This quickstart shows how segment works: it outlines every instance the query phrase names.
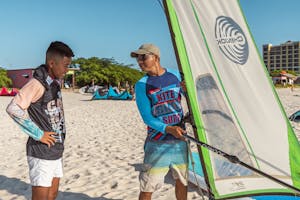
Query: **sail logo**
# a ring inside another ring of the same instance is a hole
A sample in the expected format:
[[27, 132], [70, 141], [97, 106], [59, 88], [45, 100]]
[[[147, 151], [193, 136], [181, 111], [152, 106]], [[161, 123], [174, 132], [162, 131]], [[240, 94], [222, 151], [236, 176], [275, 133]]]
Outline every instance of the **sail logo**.
[[231, 189], [233, 191], [237, 191], [246, 189], [246, 188], [245, 184], [241, 181], [235, 181], [237, 182], [232, 182], [231, 185], [232, 186]]
[[248, 43], [246, 39], [245, 35], [241, 28], [232, 18], [224, 16], [220, 16], [216, 18], [215, 29], [215, 36], [217, 44], [224, 55], [230, 60], [235, 63], [242, 65], [246, 63], [248, 59], [249, 51]]

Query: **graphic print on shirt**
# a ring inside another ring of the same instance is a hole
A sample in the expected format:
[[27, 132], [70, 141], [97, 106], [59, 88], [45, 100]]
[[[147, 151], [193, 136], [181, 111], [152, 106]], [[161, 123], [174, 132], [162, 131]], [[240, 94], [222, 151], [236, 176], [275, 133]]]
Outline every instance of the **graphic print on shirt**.
[[60, 99], [56, 99], [49, 102], [48, 102], [47, 106], [47, 110], [45, 110], [45, 112], [48, 116], [49, 114], [50, 123], [54, 132], [57, 134], [52, 136], [56, 139], [56, 142], [61, 143], [63, 143], [62, 134], [65, 133], [65, 128], [64, 123], [65, 125], [63, 107], [62, 100]]
[[[180, 123], [180, 122], [182, 118], [182, 108], [180, 102], [181, 98], [180, 93], [180, 87], [179, 87], [175, 84], [168, 86], [161, 89], [159, 88], [152, 89], [148, 91], [148, 96], [150, 97], [152, 104], [152, 114], [153, 116], [158, 118], [159, 119], [164, 123], [170, 125], [174, 125]], [[151, 138], [157, 140], [163, 139], [162, 134], [149, 127], [148, 129], [148, 133], [151, 134]]]

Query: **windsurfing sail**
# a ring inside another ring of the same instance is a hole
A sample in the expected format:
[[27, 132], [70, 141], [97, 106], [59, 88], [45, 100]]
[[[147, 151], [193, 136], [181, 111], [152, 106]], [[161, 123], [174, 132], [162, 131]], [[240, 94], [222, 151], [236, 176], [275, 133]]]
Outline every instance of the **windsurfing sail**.
[[[195, 129], [195, 137], [199, 140], [217, 148], [231, 155], [237, 156], [241, 161], [300, 190], [300, 146], [274, 88], [256, 47], [241, 8], [238, 0], [163, 0], [179, 67], [183, 73], [187, 89], [189, 109], [192, 116]], [[215, 199], [220, 199], [267, 194], [295, 195], [295, 191], [283, 186], [268, 178], [255, 173], [247, 168], [231, 162], [201, 146], [199, 152], [202, 166], [208, 189]]]

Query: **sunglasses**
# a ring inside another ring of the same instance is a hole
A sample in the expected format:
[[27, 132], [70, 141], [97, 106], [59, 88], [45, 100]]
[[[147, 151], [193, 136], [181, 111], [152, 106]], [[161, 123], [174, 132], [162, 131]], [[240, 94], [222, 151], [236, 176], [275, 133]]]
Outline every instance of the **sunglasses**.
[[150, 56], [151, 55], [155, 55], [153, 54], [141, 54], [136, 57], [137, 61], [143, 61], [147, 60]]

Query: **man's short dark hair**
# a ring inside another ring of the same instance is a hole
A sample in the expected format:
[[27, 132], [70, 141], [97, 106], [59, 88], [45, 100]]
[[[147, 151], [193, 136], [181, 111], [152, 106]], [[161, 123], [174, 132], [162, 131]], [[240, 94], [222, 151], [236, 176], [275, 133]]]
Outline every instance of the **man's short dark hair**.
[[51, 43], [47, 50], [46, 54], [47, 58], [49, 55], [50, 57], [54, 55], [58, 55], [62, 57], [66, 56], [67, 57], [74, 57], [74, 54], [72, 50], [69, 46], [62, 42], [58, 41], [55, 41]]

